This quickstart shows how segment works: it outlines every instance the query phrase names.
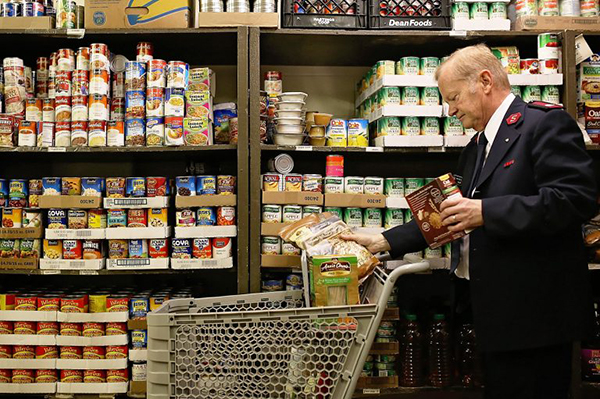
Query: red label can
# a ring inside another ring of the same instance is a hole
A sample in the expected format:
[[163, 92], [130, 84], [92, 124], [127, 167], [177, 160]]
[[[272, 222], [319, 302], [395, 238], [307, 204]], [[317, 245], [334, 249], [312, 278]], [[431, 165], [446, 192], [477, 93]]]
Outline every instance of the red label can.
[[13, 322], [9, 321], [0, 321], [0, 335], [5, 334], [13, 334], [14, 332], [14, 327]]
[[36, 359], [54, 359], [58, 358], [58, 351], [56, 346], [37, 346], [36, 349]]
[[37, 300], [37, 305], [38, 311], [55, 311], [53, 312], [59, 311], [60, 303], [60, 297], [58, 296], [49, 296], [47, 297], [38, 297]]
[[75, 66], [77, 70], [86, 70], [86, 71], [90, 69], [90, 48], [88, 47], [80, 47], [77, 52], [76, 55], [76, 66]]
[[106, 324], [106, 335], [109, 336], [118, 335], [122, 335], [127, 333], [127, 323], [111, 322]]
[[93, 322], [86, 322], [88, 323], [83, 323], [83, 336], [86, 337], [94, 337], [101, 336], [105, 335], [105, 324], [101, 323]]
[[15, 384], [23, 384], [34, 383], [34, 370], [28, 369], [16, 369], [12, 371], [12, 383]]
[[127, 213], [127, 227], [148, 227], [147, 210], [145, 209], [129, 209]]
[[56, 383], [58, 380], [57, 375], [57, 371], [55, 370], [36, 370], [35, 377], [35, 382], [38, 383]]
[[26, 345], [16, 345], [14, 346], [13, 347], [13, 358], [16, 359], [34, 359], [35, 357], [35, 348], [34, 346]]
[[201, 259], [208, 259], [212, 258], [212, 243], [210, 238], [194, 238], [193, 241], [193, 257]]
[[72, 94], [72, 71], [57, 71], [55, 78], [55, 93], [56, 97], [70, 97]]
[[127, 297], [110, 297], [108, 298], [107, 299], [107, 312], [128, 312], [129, 308], [129, 298]]
[[11, 383], [12, 375], [12, 370], [6, 369], [0, 369], [0, 383]]
[[37, 325], [37, 335], [58, 335], [59, 333], [59, 323], [55, 322], [38, 322]]
[[162, 196], [166, 196], [167, 192], [167, 181], [166, 177], [148, 177], [146, 182], [147, 188], [147, 196], [150, 197]]
[[77, 70], [73, 73], [72, 96], [89, 96], [89, 72], [86, 70]]
[[105, 347], [93, 346], [87, 346], [83, 348], [83, 359], [105, 359], [106, 353]]
[[168, 239], [150, 239], [149, 242], [149, 258], [168, 258]]
[[63, 240], [63, 259], [68, 259], [75, 260], [82, 259], [82, 242], [79, 240]]
[[83, 371], [81, 370], [61, 370], [60, 373], [60, 382], [67, 383], [82, 383], [83, 381]]
[[37, 311], [37, 297], [32, 295], [17, 295], [15, 298], [15, 310], [20, 311]]
[[15, 322], [14, 323], [14, 332], [12, 332], [16, 335], [35, 335], [37, 329], [36, 322], [24, 321], [17, 321]]
[[141, 62], [148, 62], [152, 60], [153, 58], [154, 48], [152, 43], [150, 42], [140, 42], [137, 44], [136, 53], [136, 61]]
[[61, 346], [60, 349], [60, 359], [82, 359], [82, 347], [74, 346]]
[[128, 370], [126, 369], [122, 369], [124, 370], [107, 370], [106, 375], [106, 381], [107, 383], [111, 383], [128, 382], [129, 380]]
[[60, 323], [60, 335], [65, 336], [82, 336], [82, 324], [80, 323]]
[[106, 383], [106, 371], [102, 370], [84, 370], [83, 375], [83, 382], [86, 383]]
[[12, 358], [12, 355], [13, 351], [12, 346], [8, 345], [0, 345], [0, 359], [8, 359]]
[[126, 346], [107, 346], [106, 349], [106, 359], [124, 359], [128, 357], [128, 347]]

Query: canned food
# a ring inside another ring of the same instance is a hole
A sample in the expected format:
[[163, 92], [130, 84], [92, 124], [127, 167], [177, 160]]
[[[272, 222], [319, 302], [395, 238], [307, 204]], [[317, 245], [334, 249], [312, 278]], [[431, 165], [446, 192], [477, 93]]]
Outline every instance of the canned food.
[[363, 226], [371, 228], [378, 228], [383, 226], [383, 220], [382, 213], [381, 209], [375, 208], [368, 208], [364, 210], [363, 217]]
[[423, 57], [420, 59], [420, 63], [419, 74], [422, 75], [434, 76], [436, 70], [440, 64], [440, 62], [439, 58], [435, 57]]
[[88, 225], [87, 223], [88, 221], [87, 211], [83, 210], [75, 209], [69, 209], [68, 212], [68, 229], [87, 229]]
[[[60, 297], [57, 295], [48, 295], [46, 296], [41, 296], [37, 298], [37, 311], [59, 311], [60, 303]], [[38, 330], [39, 333], [39, 327]]]
[[146, 197], [146, 179], [143, 177], [126, 177], [126, 188], [125, 192], [128, 197]]
[[63, 336], [82, 336], [82, 324], [80, 323], [60, 323], [60, 335]]
[[14, 332], [14, 325], [12, 321], [0, 321], [0, 335], [7, 334], [13, 334]]
[[[455, 116], [452, 116], [444, 118], [444, 134], [447, 136], [460, 135], [464, 135], [464, 128], [461, 121]], [[520, 89], [519, 91], [519, 97], [520, 95]]]
[[134, 362], [132, 365], [132, 375], [131, 380], [134, 381], [146, 381], [147, 377], [147, 363], [143, 362]]
[[[107, 312], [128, 312], [129, 306], [129, 298], [126, 296], [114, 295], [107, 298]], [[108, 347], [107, 349], [107, 355], [108, 353]]]
[[261, 285], [262, 287], [262, 291], [265, 292], [271, 292], [280, 291], [284, 290], [283, 280], [263, 280]]
[[113, 322], [109, 322], [106, 326], [106, 336], [122, 335], [127, 333], [127, 324], [125, 323]]
[[439, 89], [436, 87], [424, 87], [421, 91], [420, 101], [420, 105], [435, 106], [440, 105], [440, 100]]
[[[223, 190], [223, 194], [227, 193], [232, 195], [235, 183], [235, 179], [229, 180], [228, 177], [230, 176], [221, 176], [221, 181], [215, 176], [205, 175], [207, 176], [197, 176], [195, 181], [196, 187], [196, 193], [202, 195], [212, 195], [217, 193], [222, 194], [219, 190]], [[219, 182], [222, 185], [219, 188]]]
[[165, 91], [165, 101], [164, 99], [165, 107], [165, 116], [169, 116], [182, 117], [185, 115], [185, 90], [178, 88], [167, 88]]
[[283, 191], [283, 175], [275, 173], [267, 173], [262, 175], [263, 187], [263, 191]]
[[385, 178], [384, 194], [390, 197], [404, 197], [404, 178]]
[[540, 61], [540, 73], [545, 74], [554, 74], [558, 73], [558, 63], [559, 63], [557, 58], [553, 58], [555, 59], [544, 59]]
[[144, 258], [148, 258], [148, 243], [146, 239], [136, 239], [132, 240], [129, 240], [129, 258], [136, 259]]
[[424, 179], [420, 178], [405, 178], [404, 181], [404, 195], [406, 196], [413, 193], [414, 192], [421, 188], [425, 185], [425, 183]]
[[[86, 313], [89, 309], [88, 297], [85, 295], [73, 294], [75, 295], [71, 295], [63, 297], [61, 299], [60, 311], [66, 313]], [[69, 240], [74, 241], [76, 240]], [[70, 241], [66, 240], [64, 241]]]
[[176, 227], [192, 227], [196, 226], [196, 214], [193, 210], [189, 209], [184, 209], [176, 211]]
[[353, 176], [349, 176], [345, 178], [344, 185], [344, 192], [351, 194], [364, 194], [364, 185], [365, 179], [362, 177]]
[[81, 195], [81, 178], [77, 177], [63, 177], [61, 183], [61, 191], [62, 195]]
[[116, 177], [112, 178], [106, 178], [106, 191], [107, 197], [112, 198], [121, 198], [125, 197], [126, 191], [126, 179], [122, 177]]
[[108, 209], [107, 212], [107, 224], [109, 228], [120, 227], [127, 227], [127, 212], [123, 209]]
[[419, 72], [420, 66], [420, 57], [402, 57], [399, 62], [396, 63], [396, 75], [418, 75], [420, 71]]
[[189, 66], [187, 63], [178, 61], [172, 61], [168, 63], [167, 70], [167, 88], [179, 88], [184, 89], [187, 87], [189, 76]]
[[540, 86], [525, 86], [523, 90], [523, 98], [522, 96], [523, 101], [527, 102], [534, 101], [541, 101], [541, 91]]
[[434, 136], [441, 134], [439, 120], [437, 117], [424, 117], [421, 124], [421, 129], [420, 134], [423, 135]]
[[106, 382], [109, 383], [125, 383], [129, 382], [128, 369], [123, 369], [121, 370], [107, 370], [106, 373]]
[[61, 346], [60, 349], [60, 359], [69, 359], [73, 360], [78, 359], [82, 359], [82, 347], [74, 346]]
[[402, 122], [401, 135], [416, 136], [420, 135], [421, 131], [421, 126], [420, 121], [418, 117], [402, 117]]
[[[36, 322], [24, 321], [14, 321], [14, 327], [13, 334], [18, 335], [36, 335]], [[15, 308], [15, 310], [26, 310], [26, 308], [21, 307], [19, 308]], [[16, 305], [19, 306], [21, 305]]]
[[363, 227], [363, 216], [361, 208], [357, 208], [349, 207], [350, 208], [345, 208], [344, 213], [344, 221], [350, 228], [359, 227]]
[[289, 173], [291, 174], [284, 175], [285, 185], [285, 191], [295, 192], [299, 192], [302, 191], [302, 187], [303, 177], [301, 174], [293, 174]]
[[306, 216], [310, 214], [318, 214], [322, 213], [322, 207], [320, 206], [304, 206], [303, 209], [303, 216]]
[[49, 240], [45, 239], [43, 245], [44, 259], [62, 259], [63, 245], [61, 240]]
[[323, 192], [323, 176], [316, 174], [305, 174], [303, 177], [303, 182], [302, 187], [303, 191], [312, 192], [319, 192], [319, 193]]
[[383, 194], [384, 190], [384, 179], [380, 177], [366, 177], [364, 180], [364, 189], [363, 189], [365, 194]]
[[60, 382], [65, 383], [83, 383], [83, 371], [81, 370], [60, 370]]
[[146, 146], [160, 146], [164, 145], [165, 129], [164, 118], [160, 117], [151, 117], [146, 119], [146, 126], [145, 130], [146, 138]]
[[125, 62], [125, 87], [128, 92], [137, 91], [142, 91], [146, 89], [146, 62], [130, 61]]
[[148, 219], [147, 223], [149, 227], [165, 227], [168, 225], [167, 212], [167, 208], [159, 208], [155, 209], [148, 209]]
[[[559, 59], [559, 53], [560, 43], [559, 39], [558, 34], [554, 33], [544, 33], [538, 35], [538, 58], [543, 60], [546, 59]], [[552, 5], [551, 9], [558, 11], [558, 2], [555, 0], [540, 0], [539, 5], [541, 9], [548, 9], [550, 5]], [[541, 12], [540, 15], [544, 15]]]
[[2, 227], [7, 228], [18, 228], [22, 227], [23, 209], [21, 208], [2, 208]]
[[384, 227], [385, 229], [389, 229], [404, 224], [404, 213], [402, 209], [396, 209], [388, 208], [385, 210]]
[[212, 258], [212, 240], [209, 238], [193, 238], [192, 248], [193, 258], [208, 259]]
[[[217, 183], [217, 194], [222, 195], [231, 195], [235, 193], [236, 177], [231, 175], [220, 175], [216, 177]], [[204, 184], [205, 182], [204, 179], [201, 187], [204, 195]]]
[[212, 250], [214, 259], [224, 259], [232, 257], [232, 243], [230, 238], [214, 238], [212, 241]]
[[196, 183], [197, 179], [193, 176], [178, 176], [175, 180], [175, 184], [177, 195], [182, 196], [195, 196], [197, 191], [196, 188]]
[[20, 245], [20, 258], [39, 258], [41, 249], [40, 246], [40, 240], [36, 239], [22, 239]]
[[[37, 297], [34, 295], [16, 295], [15, 298], [15, 306], [14, 310], [19, 311], [37, 311]], [[35, 334], [35, 325], [34, 324], [32, 328]]]
[[55, 370], [50, 369], [46, 370], [39, 370], [39, 369], [35, 371], [35, 383], [39, 384], [46, 383], [56, 383], [58, 380], [57, 375], [57, 371]]
[[197, 211], [196, 224], [200, 226], [204, 225], [208, 226], [212, 226], [217, 225], [217, 218], [214, 207], [200, 207]]
[[149, 297], [134, 297], [130, 299], [129, 306], [130, 304], [129, 311], [129, 318], [136, 320], [145, 319], [149, 311], [150, 311], [149, 306]]
[[36, 359], [54, 359], [58, 358], [58, 350], [56, 346], [37, 346], [36, 349]]
[[[16, 369], [12, 370], [12, 380], [11, 380], [13, 384], [26, 384], [33, 383], [34, 381], [34, 370], [28, 369]], [[5, 3], [5, 7], [8, 3]], [[20, 4], [18, 3], [13, 3], [16, 4]]]
[[85, 260], [97, 259], [95, 260], [103, 259], [102, 240], [84, 240], [82, 244], [82, 252], [83, 250], [82, 258]]
[[0, 241], [0, 257], [10, 258], [19, 257], [20, 253], [20, 241], [12, 239], [4, 239]]
[[559, 4], [558, 0], [539, 0], [538, 3], [538, 15], [543, 16], [558, 16], [559, 14]]
[[325, 185], [324, 190], [325, 194], [334, 193], [343, 193], [344, 191], [345, 184], [344, 183], [345, 179], [342, 177], [335, 177], [327, 176], [324, 180]]
[[484, 2], [476, 2], [471, 5], [470, 15], [470, 19], [475, 20], [487, 20], [489, 11], [488, 8], [488, 4]]
[[127, 209], [127, 227], [148, 227], [148, 218], [146, 209]]
[[489, 8], [489, 18], [490, 20], [497, 19], [507, 19], [507, 7], [506, 3], [500, 2], [494, 2], [489, 5], [488, 10]]
[[376, 133], [377, 137], [382, 136], [400, 136], [402, 132], [402, 128], [400, 118], [396, 117], [383, 117], [378, 119], [376, 125]]
[[[217, 213], [216, 215], [217, 221], [216, 225], [221, 226], [232, 226], [236, 224], [236, 218], [235, 213], [236, 215], [235, 207], [226, 206], [217, 207]], [[200, 218], [197, 219], [200, 220]]]
[[324, 212], [329, 213], [330, 213], [334, 216], [338, 217], [341, 220], [343, 220], [343, 211], [341, 207], [334, 207], [328, 206], [324, 208]]
[[148, 87], [165, 88], [166, 86], [166, 73], [167, 65], [166, 61], [158, 59], [153, 59], [148, 62], [147, 71], [147, 83]]
[[463, 2], [457, 1], [459, 2], [454, 2], [452, 5], [452, 18], [456, 20], [464, 19], [468, 20], [470, 18], [470, 14], [469, 3], [465, 2]]
[[27, 99], [26, 116], [26, 121], [36, 122], [40, 122], [43, 120], [42, 111], [43, 104], [43, 100], [39, 98], [35, 99]]
[[297, 205], [284, 205], [282, 209], [282, 222], [285, 223], [289, 223], [297, 221], [301, 219], [302, 219], [302, 207]]
[[541, 100], [545, 102], [557, 104], [560, 104], [560, 97], [559, 88], [556, 86], [544, 86], [542, 90], [541, 96]]
[[191, 243], [189, 239], [172, 239], [171, 243], [172, 247], [172, 258], [177, 259], [192, 259], [192, 247]]
[[68, 259], [75, 260], [82, 259], [82, 242], [79, 240], [63, 240], [63, 259]]
[[261, 241], [262, 255], [280, 255], [282, 250], [281, 245], [281, 241], [279, 237], [275, 236], [261, 236]]
[[104, 370], [84, 370], [83, 373], [83, 382], [86, 383], [106, 383], [106, 371]]
[[72, 71], [57, 71], [55, 78], [55, 97], [70, 97], [72, 94]]
[[263, 205], [262, 210], [262, 222], [267, 223], [282, 223], [282, 209], [281, 205]]
[[297, 256], [301, 254], [301, 250], [293, 244], [291, 243], [287, 243], [283, 242], [281, 248], [281, 253], [284, 255], [288, 255]]

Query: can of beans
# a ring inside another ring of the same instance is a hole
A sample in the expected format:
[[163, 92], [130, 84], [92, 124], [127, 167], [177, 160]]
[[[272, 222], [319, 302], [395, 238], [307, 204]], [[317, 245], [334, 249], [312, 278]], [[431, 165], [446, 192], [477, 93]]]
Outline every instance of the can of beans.
[[38, 322], [37, 325], [37, 335], [58, 335], [59, 333], [59, 323], [55, 322]]
[[208, 259], [212, 258], [212, 243], [210, 238], [194, 238], [192, 246], [193, 256], [194, 258], [203, 259]]
[[54, 359], [58, 358], [58, 350], [56, 346], [37, 346], [36, 349], [36, 359]]
[[9, 384], [7, 383], [11, 383], [12, 377], [12, 370], [6, 369], [0, 369], [0, 383], [5, 384], [3, 383]]
[[163, 196], [167, 195], [168, 191], [167, 178], [165, 177], [146, 177], [147, 196], [150, 197]]
[[13, 354], [12, 358], [15, 359], [34, 359], [35, 357], [35, 347], [30, 345], [14, 345], [13, 348]]
[[149, 309], [149, 298], [146, 296], [137, 296], [131, 298], [129, 304], [129, 318], [135, 320], [146, 319], [147, 314], [150, 310]]
[[127, 227], [127, 213], [125, 209], [109, 209], [107, 217], [107, 225], [109, 228], [122, 227]]
[[127, 333], [127, 325], [126, 323], [116, 322], [110, 322], [106, 324], [106, 336], [122, 335]]
[[146, 197], [146, 179], [143, 177], [126, 177], [126, 193], [127, 197]]
[[200, 226], [213, 226], [217, 224], [217, 219], [215, 209], [214, 207], [201, 207], [197, 209], [196, 218], [196, 224]]
[[60, 323], [60, 335], [65, 336], [82, 336], [82, 324], [80, 323]]
[[83, 371], [81, 370], [60, 370], [60, 382], [65, 383], [82, 383], [83, 381]]
[[128, 296], [122, 295], [113, 295], [107, 298], [107, 312], [127, 312], [129, 308], [129, 300]]
[[83, 382], [86, 383], [106, 383], [106, 371], [104, 370], [84, 370], [83, 373]]
[[189, 239], [172, 239], [171, 243], [172, 251], [172, 258], [177, 259], [192, 259], [192, 247], [191, 243]]
[[61, 298], [61, 306], [60, 311], [64, 313], [87, 313], [89, 306], [87, 295], [83, 294], [73, 294]]
[[105, 347], [99, 346], [85, 346], [87, 347], [83, 347], [82, 354], [82, 358], [87, 360], [98, 359], [105, 359], [106, 353]]
[[58, 381], [57, 374], [57, 370], [45, 369], [43, 370], [36, 370], [35, 373], [35, 383], [39, 384], [44, 383], [55, 383]]
[[217, 226], [232, 226], [236, 224], [236, 208], [228, 206], [221, 206], [217, 208]]
[[87, 322], [82, 324], [82, 332], [84, 337], [96, 337], [105, 335], [105, 325], [104, 323], [92, 322]]
[[232, 257], [232, 244], [230, 238], [213, 238], [213, 246], [212, 250], [214, 259], [224, 259]]
[[34, 380], [34, 375], [35, 371], [31, 369], [14, 369], [12, 372], [12, 383], [15, 384], [25, 384], [34, 383], [35, 379]]
[[79, 240], [63, 240], [63, 259], [77, 260], [82, 259], [82, 242]]

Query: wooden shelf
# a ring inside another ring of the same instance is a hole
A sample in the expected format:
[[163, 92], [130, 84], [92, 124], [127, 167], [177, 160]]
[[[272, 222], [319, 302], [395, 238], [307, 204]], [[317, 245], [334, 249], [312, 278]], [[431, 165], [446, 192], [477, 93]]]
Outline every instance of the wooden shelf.
[[95, 275], [122, 275], [155, 274], [178, 274], [195, 272], [203, 269], [183, 269], [179, 270], [169, 269], [139, 270], [135, 269], [127, 270], [108, 270], [104, 269], [100, 270], [51, 270], [29, 269], [0, 269], [0, 275], [80, 275], [84, 276]]
[[260, 149], [263, 151], [284, 151], [301, 153], [299, 152], [308, 152], [359, 153], [427, 153], [431, 152], [440, 153], [452, 153], [457, 154], [461, 152], [463, 148], [459, 147], [385, 147], [339, 147], [317, 146], [284, 146], [269, 144], [261, 144]]
[[156, 147], [53, 147], [49, 148], [41, 147], [14, 147], [10, 148], [4, 147], [0, 147], [0, 152], [9, 153], [90, 153], [147, 153], [174, 152], [178, 153], [204, 151], [221, 150], [233, 150], [237, 149], [237, 145], [212, 145], [210, 146], [204, 146]]

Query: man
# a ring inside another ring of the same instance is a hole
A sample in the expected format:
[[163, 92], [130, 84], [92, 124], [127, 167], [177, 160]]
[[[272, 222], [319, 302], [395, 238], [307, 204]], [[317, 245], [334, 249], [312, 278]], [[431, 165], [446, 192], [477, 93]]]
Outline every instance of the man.
[[[452, 244], [452, 274], [469, 281], [470, 296], [476, 332], [483, 357], [485, 395], [487, 399], [567, 398], [570, 385], [572, 343], [584, 336], [591, 311], [591, 305], [586, 256], [582, 239], [581, 224], [596, 213], [596, 186], [591, 160], [587, 153], [577, 124], [561, 107], [539, 102], [528, 104], [511, 94], [508, 78], [500, 63], [486, 45], [477, 45], [458, 50], [437, 69], [436, 76], [442, 97], [449, 106], [449, 114], [458, 117], [466, 128], [474, 128], [479, 132], [464, 149], [460, 157], [456, 175], [461, 182], [462, 199], [447, 199], [442, 205], [442, 221], [452, 231], [473, 230], [470, 234]], [[390, 251], [393, 257], [422, 250], [427, 246], [414, 221], [377, 235], [350, 235], [345, 238], [356, 240], [373, 252]]]

